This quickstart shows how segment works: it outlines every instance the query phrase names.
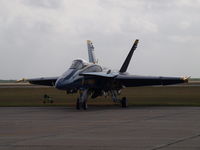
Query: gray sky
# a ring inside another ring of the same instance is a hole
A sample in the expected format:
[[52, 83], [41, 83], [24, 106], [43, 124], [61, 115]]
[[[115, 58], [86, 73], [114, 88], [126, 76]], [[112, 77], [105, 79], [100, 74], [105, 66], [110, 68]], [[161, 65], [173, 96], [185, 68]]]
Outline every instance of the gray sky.
[[100, 64], [115, 69], [120, 69], [123, 62], [133, 43], [136, 38], [141, 40], [131, 62], [128, 71], [129, 73], [142, 75], [185, 76], [200, 77], [200, 51], [199, 47], [200, 41], [200, 0], [104, 0], [0, 0], [0, 79], [15, 79], [48, 76], [60, 76], [70, 65], [72, 60], [78, 58], [83, 58], [88, 60], [87, 51], [86, 40], [92, 40], [95, 47], [95, 52]]

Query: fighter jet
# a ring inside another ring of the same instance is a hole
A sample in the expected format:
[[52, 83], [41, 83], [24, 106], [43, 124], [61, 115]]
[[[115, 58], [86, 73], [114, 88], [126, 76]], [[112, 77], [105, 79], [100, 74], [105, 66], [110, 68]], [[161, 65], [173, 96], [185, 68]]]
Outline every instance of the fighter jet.
[[25, 79], [32, 84], [50, 86], [52, 86], [60, 90], [65, 90], [68, 94], [75, 93], [79, 92], [79, 96], [77, 99], [76, 105], [76, 109], [82, 109], [86, 110], [88, 106], [87, 105], [87, 101], [90, 96], [93, 99], [99, 96], [110, 95], [113, 101], [114, 102], [119, 103], [123, 108], [128, 106], [126, 96], [121, 99], [118, 98], [121, 89], [127, 87], [149, 86], [160, 85], [167, 85], [183, 83], [188, 81], [188, 78], [176, 77], [146, 76], [130, 75], [127, 71], [130, 62], [133, 54], [137, 47], [139, 41], [140, 40], [136, 39], [124, 62], [119, 71], [113, 71], [102, 66], [98, 64], [97, 60], [94, 53], [94, 47], [91, 41], [87, 41], [89, 61], [82, 59], [75, 59], [72, 63], [68, 70], [58, 77], [49, 77], [30, 79]]

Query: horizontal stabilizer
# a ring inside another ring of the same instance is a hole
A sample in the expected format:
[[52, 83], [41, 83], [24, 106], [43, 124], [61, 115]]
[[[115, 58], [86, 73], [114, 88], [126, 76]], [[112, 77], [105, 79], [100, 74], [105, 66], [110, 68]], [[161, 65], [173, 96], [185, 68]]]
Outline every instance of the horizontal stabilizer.
[[136, 39], [130, 51], [123, 64], [119, 72], [122, 73], [126, 72], [128, 67], [133, 54], [133, 53], [137, 47], [139, 41], [140, 40]]

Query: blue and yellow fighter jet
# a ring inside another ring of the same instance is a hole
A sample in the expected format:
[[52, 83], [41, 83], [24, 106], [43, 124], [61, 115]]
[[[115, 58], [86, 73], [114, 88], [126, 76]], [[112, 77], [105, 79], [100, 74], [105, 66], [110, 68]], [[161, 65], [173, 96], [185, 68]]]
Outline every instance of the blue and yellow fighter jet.
[[78, 109], [82, 108], [86, 110], [87, 108], [87, 101], [88, 97], [95, 98], [99, 96], [106, 95], [110, 95], [113, 101], [120, 103], [122, 107], [127, 107], [127, 101], [126, 96], [119, 100], [117, 97], [120, 93], [120, 89], [127, 87], [145, 86], [162, 85], [167, 85], [183, 83], [188, 81], [188, 78], [174, 77], [163, 77], [145, 76], [131, 75], [126, 72], [133, 54], [137, 47], [139, 41], [140, 40], [136, 39], [129, 53], [119, 71], [112, 71], [111, 69], [107, 69], [103, 67], [98, 64], [94, 54], [94, 48], [92, 42], [88, 40], [87, 43], [88, 48], [89, 62], [82, 59], [75, 59], [72, 63], [69, 69], [60, 76], [58, 77], [47, 77], [31, 79], [25, 79], [32, 84], [49, 86], [53, 86], [58, 89], [62, 90], [66, 90], [68, 94], [75, 93], [79, 92], [80, 96], [77, 98], [76, 107]]

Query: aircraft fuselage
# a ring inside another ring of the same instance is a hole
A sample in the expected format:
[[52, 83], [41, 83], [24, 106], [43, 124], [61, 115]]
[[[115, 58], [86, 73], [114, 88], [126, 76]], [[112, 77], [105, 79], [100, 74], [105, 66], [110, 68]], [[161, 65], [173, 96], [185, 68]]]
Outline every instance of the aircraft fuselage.
[[102, 72], [103, 70], [101, 66], [96, 64], [89, 63], [84, 60], [80, 59], [76, 59], [78, 60], [74, 60], [73, 62], [77, 62], [80, 64], [74, 67], [73, 66], [69, 68], [66, 72], [62, 73], [64, 74], [58, 78], [55, 84], [55, 86], [57, 89], [64, 90], [74, 90], [82, 88], [88, 88], [88, 86], [95, 88], [94, 84], [96, 84], [88, 77], [89, 78], [85, 78], [79, 74], [89, 72]]

